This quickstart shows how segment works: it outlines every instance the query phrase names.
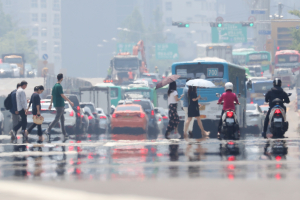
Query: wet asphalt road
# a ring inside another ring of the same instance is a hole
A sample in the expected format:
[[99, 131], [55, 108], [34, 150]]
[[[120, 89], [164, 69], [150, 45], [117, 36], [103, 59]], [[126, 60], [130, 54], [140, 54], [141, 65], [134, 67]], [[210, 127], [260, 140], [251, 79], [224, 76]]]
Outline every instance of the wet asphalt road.
[[226, 142], [221, 142], [216, 139], [210, 139], [199, 142], [192, 139], [189, 143], [183, 140], [167, 140], [160, 134], [157, 140], [148, 140], [146, 135], [142, 133], [127, 133], [95, 135], [91, 134], [77, 135], [71, 135], [69, 140], [63, 143], [61, 134], [53, 134], [51, 143], [37, 144], [37, 135], [31, 135], [27, 144], [22, 144], [22, 137], [19, 137], [18, 144], [11, 144], [9, 135], [0, 136], [0, 193], [1, 199], [15, 200], [54, 199], [72, 200], [83, 199], [192, 199], [281, 199], [299, 199], [300, 192], [298, 188], [300, 176], [300, 138], [297, 131], [298, 121], [298, 116], [291, 103], [288, 110], [288, 120], [290, 124], [289, 130], [286, 134], [287, 138], [276, 146], [282, 148], [276, 152], [272, 146], [277, 140], [268, 140], [260, 138], [260, 133], [254, 134], [246, 134], [241, 140], [226, 148]]

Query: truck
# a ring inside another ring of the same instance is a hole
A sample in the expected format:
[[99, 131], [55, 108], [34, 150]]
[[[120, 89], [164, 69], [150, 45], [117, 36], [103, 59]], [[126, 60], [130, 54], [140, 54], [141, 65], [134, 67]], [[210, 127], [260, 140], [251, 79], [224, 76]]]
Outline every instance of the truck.
[[25, 77], [25, 63], [24, 54], [18, 54], [11, 53], [7, 54], [2, 54], [2, 62], [4, 63], [17, 64], [17, 65], [20, 69], [20, 77]]
[[197, 56], [198, 58], [209, 57], [214, 57], [226, 60], [227, 62], [231, 62], [233, 61], [232, 56], [232, 46], [228, 44], [223, 44], [219, 43], [221, 44], [198, 44], [197, 47]]
[[[119, 53], [110, 60], [110, 66], [112, 70], [112, 72], [111, 77], [107, 77], [104, 81], [106, 83], [113, 83], [118, 85], [122, 85], [126, 82], [130, 81], [129, 78], [128, 71], [129, 73], [130, 69], [133, 74], [133, 81], [140, 77], [142, 73], [148, 73], [146, 62], [146, 59], [144, 45], [143, 41], [141, 39], [133, 48], [133, 53], [131, 54], [128, 52], [121, 52]], [[139, 54], [140, 52], [141, 59], [139, 59]]]
[[80, 87], [79, 90], [79, 96], [80, 102], [92, 102], [95, 106], [95, 108], [102, 108], [107, 117], [110, 117], [111, 111], [111, 88], [109, 87], [103, 87], [91, 86], [89, 87]]

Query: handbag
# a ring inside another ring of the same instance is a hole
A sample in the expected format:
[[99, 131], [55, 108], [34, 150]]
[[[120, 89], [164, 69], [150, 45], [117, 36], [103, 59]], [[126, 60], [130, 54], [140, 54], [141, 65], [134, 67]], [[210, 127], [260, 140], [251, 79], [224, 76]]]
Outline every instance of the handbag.
[[34, 115], [33, 118], [33, 122], [38, 125], [41, 125], [43, 123], [44, 119], [44, 118], [45, 117], [41, 116]]

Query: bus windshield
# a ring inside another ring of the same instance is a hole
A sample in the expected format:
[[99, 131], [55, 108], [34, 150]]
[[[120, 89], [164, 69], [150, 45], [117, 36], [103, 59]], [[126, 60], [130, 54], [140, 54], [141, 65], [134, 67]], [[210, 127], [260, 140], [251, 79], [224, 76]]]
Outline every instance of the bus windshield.
[[278, 63], [298, 63], [299, 58], [298, 55], [278, 55]]
[[22, 63], [22, 58], [7, 58], [7, 56], [4, 60], [5, 63]]
[[[224, 65], [220, 64], [190, 64], [186, 65], [180, 65], [176, 66], [175, 73], [181, 76], [176, 82], [178, 87], [184, 87], [185, 85], [186, 79], [189, 78], [196, 79], [196, 78], [213, 80], [217, 80], [220, 82], [224, 81], [223, 80], [224, 70]], [[217, 86], [220, 84], [217, 84], [213, 81]]]
[[256, 82], [258, 83], [253, 83], [252, 88], [253, 88], [252, 92], [253, 90], [253, 93], [265, 93], [270, 90], [273, 86], [273, 82]]
[[150, 99], [151, 95], [150, 97], [150, 91], [148, 90], [127, 90], [129, 91], [125, 91], [124, 96], [125, 94], [125, 98], [131, 99], [142, 98]]
[[254, 54], [249, 54], [248, 57], [249, 60], [247, 64], [259, 64], [263, 62], [261, 61], [267, 61], [269, 60], [268, 55], [269, 54], [263, 53], [256, 53]]
[[137, 58], [115, 58], [114, 61], [114, 65], [116, 70], [128, 70], [130, 68], [133, 70], [137, 70], [139, 66], [139, 62]]

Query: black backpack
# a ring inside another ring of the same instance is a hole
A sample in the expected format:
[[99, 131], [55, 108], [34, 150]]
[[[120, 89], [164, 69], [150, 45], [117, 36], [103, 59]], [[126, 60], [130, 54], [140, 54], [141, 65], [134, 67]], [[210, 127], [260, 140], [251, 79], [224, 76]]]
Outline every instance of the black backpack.
[[12, 95], [11, 94], [13, 93], [10, 93], [6, 98], [4, 101], [4, 108], [5, 106], [6, 110], [10, 110], [13, 106], [12, 101]]

